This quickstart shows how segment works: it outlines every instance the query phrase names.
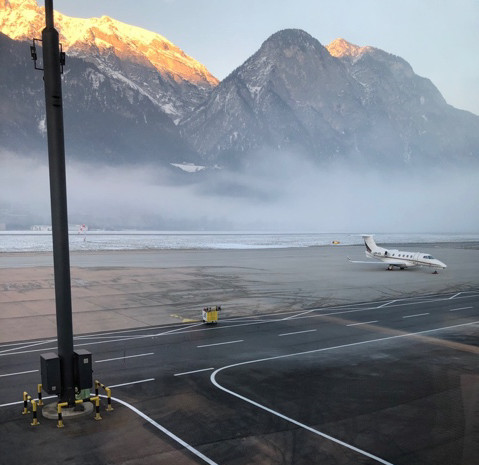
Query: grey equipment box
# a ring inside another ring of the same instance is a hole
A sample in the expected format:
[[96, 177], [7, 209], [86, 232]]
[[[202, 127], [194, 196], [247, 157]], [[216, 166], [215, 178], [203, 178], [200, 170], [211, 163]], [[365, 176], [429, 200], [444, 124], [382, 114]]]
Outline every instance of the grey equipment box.
[[49, 394], [61, 394], [61, 378], [60, 359], [57, 353], [45, 353], [40, 356], [41, 360], [41, 371], [42, 389]]
[[75, 386], [78, 390], [89, 389], [92, 387], [92, 354], [88, 351], [83, 349], [79, 349], [74, 352], [74, 371], [75, 381], [74, 379]]

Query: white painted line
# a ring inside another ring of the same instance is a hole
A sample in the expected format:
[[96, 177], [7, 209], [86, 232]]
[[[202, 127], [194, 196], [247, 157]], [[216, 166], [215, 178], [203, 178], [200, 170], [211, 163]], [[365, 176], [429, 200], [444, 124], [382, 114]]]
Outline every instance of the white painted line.
[[[36, 349], [24, 351], [14, 352], [7, 352], [9, 353], [0, 352], [0, 357], [12, 355], [17, 355], [30, 353], [37, 352], [43, 351], [41, 352], [53, 351], [57, 351], [58, 349], [56, 346], [54, 347], [44, 348], [40, 349]], [[19, 349], [23, 349], [23, 346], [22, 348]]]
[[[120, 330], [98, 333], [94, 333], [78, 335], [74, 337], [74, 339], [87, 338], [91, 336], [97, 337], [95, 336], [110, 335], [116, 335], [134, 332], [138, 332], [151, 331], [171, 327], [171, 325], [161, 325], [157, 326], [151, 326], [139, 328], [130, 329], [126, 330]], [[182, 324], [181, 327], [185, 327]]]
[[429, 315], [431, 313], [420, 313], [422, 314], [417, 314], [404, 316], [402, 317], [403, 319], [410, 318], [418, 317], [423, 316]]
[[254, 401], [222, 386], [215, 380], [218, 373], [224, 370], [244, 365], [293, 357], [333, 350], [362, 345], [413, 336], [466, 326], [474, 325], [478, 325], [479, 321], [472, 322], [427, 330], [411, 333], [407, 333], [398, 335], [352, 343], [290, 354], [288, 354], [266, 358], [247, 361], [225, 366], [214, 371], [210, 377], [211, 383], [221, 390], [248, 403], [279, 417], [311, 432], [332, 441], [358, 453], [373, 459], [384, 465], [392, 465], [391, 463], [358, 448], [310, 427]]
[[392, 300], [392, 301], [385, 303], [375, 308], [381, 308], [386, 307], [386, 306], [396, 302], [399, 300]]
[[294, 319], [294, 318], [302, 316], [308, 314], [312, 312], [314, 312], [318, 309], [310, 309], [312, 310], [305, 311], [300, 313], [294, 314], [288, 317], [282, 318], [283, 321]]
[[154, 355], [154, 353], [147, 353], [143, 354], [140, 354], [128, 356], [121, 357], [108, 359], [100, 360], [94, 362], [96, 363], [100, 363], [112, 361], [129, 359], [130, 358], [134, 358], [138, 357]]
[[307, 330], [294, 332], [279, 334], [279, 337], [284, 336], [286, 336], [300, 334], [312, 332], [318, 331], [315, 329], [310, 329], [312, 330]]
[[[39, 344], [47, 342], [45, 340], [39, 341], [31, 340], [33, 341], [27, 341], [11, 343], [5, 343], [0, 345], [0, 348], [18, 346], [22, 346], [28, 343], [29, 344]], [[49, 342], [53, 342], [56, 340], [52, 339], [51, 339], [47, 341]]]
[[[365, 305], [369, 303], [359, 303], [357, 304], [350, 304], [343, 306], [320, 308], [313, 309], [308, 311], [293, 315], [293, 318], [317, 318], [327, 316], [332, 316], [344, 314], [362, 312], [379, 308], [375, 307], [355, 308], [360, 305]], [[203, 326], [203, 322], [198, 324], [188, 325], [173, 330], [157, 333], [147, 334], [139, 336], [138, 338], [150, 338], [170, 335], [179, 331], [186, 332], [197, 332], [207, 330], [202, 328], [195, 328], [195, 326]], [[400, 302], [397, 306], [407, 306], [449, 300], [451, 298], [434, 298], [430, 296], [430, 300], [407, 302], [407, 299], [397, 299], [382, 305], [388, 305], [394, 302]], [[236, 325], [223, 325], [219, 326], [214, 330], [223, 330], [235, 327], [274, 323], [286, 319], [265, 320], [260, 320], [252, 322], [241, 323]], [[77, 343], [73, 344], [76, 347], [88, 346], [115, 342], [130, 341], [132, 338], [125, 337], [118, 339]], [[10, 355], [17, 355], [42, 351], [57, 350], [57, 347], [34, 349], [25, 351], [11, 352], [4, 353], [0, 350], [0, 357]], [[277, 316], [286, 313], [261, 314], [261, 318], [268, 316]], [[331, 313], [325, 313], [303, 316], [307, 313], [328, 311]], [[353, 305], [353, 309], [338, 311], [330, 311], [336, 309], [347, 308]], [[472, 293], [467, 293], [469, 295], [464, 295], [459, 298], [463, 299], [469, 297]], [[143, 328], [141, 329], [134, 329], [130, 331], [143, 331], [147, 329]], [[462, 292], [455, 295], [464, 294], [467, 292]], [[25, 347], [19, 347], [16, 349], [22, 349]], [[54, 342], [53, 339], [47, 342]], [[420, 298], [429, 298], [426, 296]]]
[[244, 340], [237, 340], [235, 341], [231, 341], [219, 343], [204, 345], [200, 345], [196, 347], [199, 348], [209, 347], [222, 345], [231, 344], [244, 342]]
[[[15, 405], [25, 404], [23, 400], [20, 401], [10, 402], [11, 403], [0, 404], [0, 408], [7, 407]], [[45, 400], [53, 398], [58, 398], [57, 394], [52, 396], [50, 396], [42, 397], [43, 400]], [[38, 401], [38, 397], [34, 400]]]
[[30, 373], [36, 372], [40, 371], [37, 369], [36, 370], [32, 370], [20, 372], [14, 373], [4, 374], [0, 375], [0, 377], [5, 377], [18, 375]]
[[474, 307], [470, 306], [468, 307], [464, 307], [452, 309], [448, 310], [452, 312], [453, 311], [459, 311], [468, 309], [472, 309]]
[[115, 388], [120, 387], [137, 384], [146, 382], [150, 382], [155, 380], [154, 378], [150, 378], [148, 379], [140, 380], [131, 382], [114, 385], [110, 385], [107, 387], [111, 388]]
[[192, 374], [197, 373], [214, 370], [214, 368], [204, 368], [206, 369], [202, 369], [186, 372], [174, 374], [174, 376], [180, 376]]
[[[196, 326], [203, 325], [203, 322], [198, 324], [190, 325], [172, 330], [167, 331], [159, 333], [140, 335], [133, 337], [122, 337], [118, 339], [112, 339], [96, 341], [81, 343], [75, 343], [74, 346], [75, 348], [85, 346], [97, 345], [102, 344], [108, 343], [128, 341], [140, 339], [144, 339], [151, 338], [178, 333], [178, 331], [182, 331], [189, 332], [190, 328]], [[50, 348], [35, 349], [27, 351], [12, 352], [6, 351], [0, 351], [0, 356], [13, 355], [17, 355], [36, 352], [43, 351], [53, 350], [57, 350], [57, 347]], [[252, 324], [257, 324], [255, 323], [248, 323], [245, 325]], [[228, 328], [228, 326], [223, 326], [222, 328]], [[23, 349], [26, 347], [20, 347], [19, 349]], [[53, 341], [47, 341], [52, 343]]]
[[[99, 335], [95, 336], [78, 336], [73, 339], [78, 340], [84, 341], [87, 340], [97, 340], [95, 339], [103, 340], [112, 339], [116, 339], [120, 336], [118, 336]], [[123, 335], [122, 337], [126, 340], [131, 339], [131, 340], [141, 338], [145, 336], [141, 335]]]
[[[15, 350], [21, 350], [32, 347], [44, 344], [48, 344], [53, 342], [56, 340], [44, 340], [46, 341], [37, 342], [28, 344], [21, 347], [15, 347], [8, 349], [2, 350], [0, 353], [1, 354], [3, 355]], [[42, 350], [50, 350], [48, 349], [39, 349]]]
[[190, 328], [200, 326], [204, 326], [204, 322], [198, 322], [200, 323], [188, 324], [190, 325], [180, 327], [172, 330], [166, 331], [152, 335], [150, 336], [152, 337], [166, 335], [172, 334], [180, 332], [184, 330], [185, 330], [186, 333]]
[[463, 293], [461, 292], [458, 293], [450, 297], [449, 300], [451, 300], [460, 295], [461, 294]]
[[349, 324], [345, 325], [347, 326], [353, 326], [364, 325], [369, 324], [378, 323], [378, 320], [372, 320], [374, 321], [361, 322]]
[[[124, 401], [114, 397], [111, 397], [112, 400], [121, 404], [128, 408], [155, 427], [164, 433], [172, 439], [177, 442], [188, 450], [195, 455], [200, 458], [205, 462], [211, 465], [217, 465], [217, 463], [213, 461], [200, 452], [196, 449], [162, 426], [154, 420], [136, 408]], [[107, 396], [101, 395], [102, 398]]]

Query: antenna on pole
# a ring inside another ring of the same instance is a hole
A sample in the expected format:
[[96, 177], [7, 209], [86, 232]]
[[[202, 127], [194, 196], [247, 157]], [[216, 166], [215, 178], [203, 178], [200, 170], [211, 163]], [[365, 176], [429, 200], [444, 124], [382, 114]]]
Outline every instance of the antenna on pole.
[[54, 28], [53, 4], [53, 0], [45, 0], [45, 18], [46, 28]]

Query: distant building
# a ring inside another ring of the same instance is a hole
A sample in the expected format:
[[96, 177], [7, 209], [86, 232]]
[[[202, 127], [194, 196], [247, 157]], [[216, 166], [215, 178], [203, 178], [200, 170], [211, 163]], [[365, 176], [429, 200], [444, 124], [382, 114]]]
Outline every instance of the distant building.
[[[76, 232], [80, 233], [88, 231], [88, 226], [83, 224], [84, 225], [75, 225], [69, 224], [68, 229], [69, 233]], [[52, 231], [52, 226], [50, 225], [33, 225], [29, 227], [31, 231]], [[1, 229], [1, 223], [0, 225], [0, 231]]]

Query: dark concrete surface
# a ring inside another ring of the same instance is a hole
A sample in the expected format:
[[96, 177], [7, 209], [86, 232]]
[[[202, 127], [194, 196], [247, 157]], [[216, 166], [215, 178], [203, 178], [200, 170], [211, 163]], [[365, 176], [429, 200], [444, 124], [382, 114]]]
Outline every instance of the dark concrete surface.
[[[57, 430], [55, 421], [40, 418], [40, 426], [30, 427], [31, 418], [21, 414], [21, 392], [34, 390], [39, 379], [39, 372], [19, 374], [39, 368], [39, 354], [51, 348], [53, 342], [39, 341], [0, 345], [0, 433], [2, 440], [0, 463], [151, 464], [215, 463], [222, 464], [312, 464], [476, 465], [479, 448], [479, 376], [477, 361], [479, 353], [479, 291], [458, 292], [405, 296], [401, 299], [387, 299], [359, 304], [291, 310], [238, 318], [233, 312], [223, 311], [218, 326], [208, 327], [194, 323], [139, 328], [134, 330], [96, 333], [76, 337], [75, 346], [90, 350], [94, 355], [94, 376], [112, 387], [114, 397], [138, 409], [145, 417], [115, 401], [113, 412], [105, 412], [106, 401], [102, 401], [102, 422], [89, 417], [65, 421], [65, 428]], [[145, 418], [150, 419], [181, 439], [207, 458], [207, 463]]]

